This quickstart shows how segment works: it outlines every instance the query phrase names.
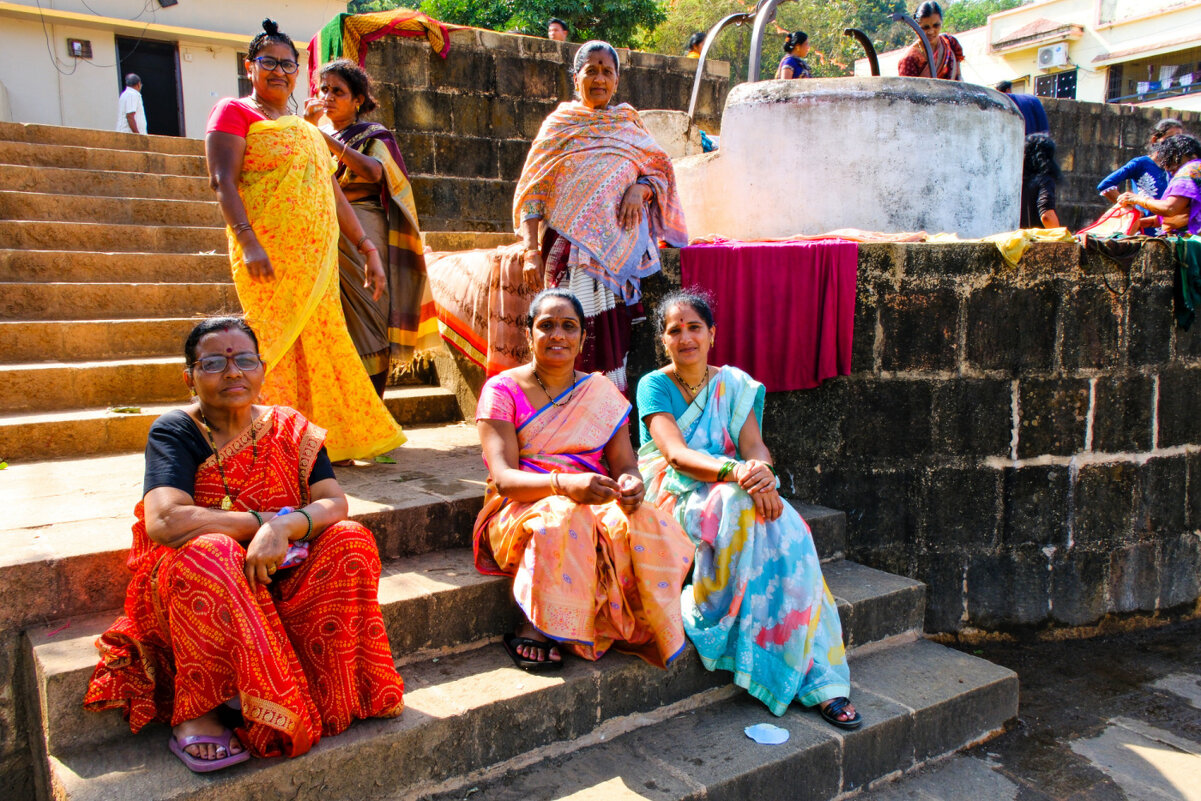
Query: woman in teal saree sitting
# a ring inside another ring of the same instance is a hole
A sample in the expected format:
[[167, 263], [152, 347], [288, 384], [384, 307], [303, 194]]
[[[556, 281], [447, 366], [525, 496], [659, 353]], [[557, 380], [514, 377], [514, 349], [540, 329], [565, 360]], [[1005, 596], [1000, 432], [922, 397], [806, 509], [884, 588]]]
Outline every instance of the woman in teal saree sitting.
[[705, 297], [686, 291], [667, 296], [657, 309], [661, 340], [672, 364], [641, 378], [636, 395], [641, 425], [640, 469], [646, 486], [646, 500], [672, 515], [696, 544], [692, 584], [684, 588], [682, 602], [685, 630], [709, 670], [732, 670], [734, 682], [781, 716], [795, 698], [806, 707], [818, 707], [823, 718], [839, 728], [856, 729], [863, 721], [849, 701], [849, 674], [836, 605], [826, 586], [810, 530], [795, 509], [779, 497], [776, 474], [760, 431], [765, 390], [762, 385], [734, 366], [710, 367], [707, 362], [715, 331], [712, 313]]

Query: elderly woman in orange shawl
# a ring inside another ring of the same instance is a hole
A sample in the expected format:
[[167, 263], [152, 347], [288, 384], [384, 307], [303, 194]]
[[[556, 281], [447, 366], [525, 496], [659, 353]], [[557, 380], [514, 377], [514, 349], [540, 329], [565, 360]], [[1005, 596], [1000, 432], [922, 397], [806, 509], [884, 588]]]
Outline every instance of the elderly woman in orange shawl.
[[514, 198], [514, 224], [523, 240], [521, 246], [429, 260], [430, 282], [444, 339], [492, 375], [527, 361], [523, 337], [513, 322], [522, 318], [531, 295], [544, 285], [565, 288], [582, 301], [587, 336], [576, 367], [585, 372], [602, 371], [622, 390], [626, 389], [625, 362], [629, 347], [631, 323], [641, 316], [640, 279], [659, 270], [658, 240], [680, 247], [688, 242], [670, 157], [655, 143], [631, 105], [610, 103], [618, 89], [620, 65], [617, 52], [606, 42], [590, 41], [581, 46], [574, 59], [575, 101], [562, 103], [545, 121], [528, 154]]

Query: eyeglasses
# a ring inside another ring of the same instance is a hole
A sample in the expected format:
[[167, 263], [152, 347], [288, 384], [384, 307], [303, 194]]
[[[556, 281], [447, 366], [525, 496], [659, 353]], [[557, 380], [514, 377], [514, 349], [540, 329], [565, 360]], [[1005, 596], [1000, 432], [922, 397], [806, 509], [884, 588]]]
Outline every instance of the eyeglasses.
[[192, 367], [198, 367], [205, 373], [214, 374], [225, 373], [231, 360], [237, 369], [244, 372], [249, 372], [259, 369], [262, 365], [262, 360], [258, 354], [250, 352], [242, 352], [231, 356], [223, 355], [213, 355], [205, 356], [192, 363]]
[[277, 67], [284, 73], [290, 75], [296, 73], [298, 69], [298, 62], [290, 59], [280, 60], [270, 57], [263, 56], [252, 59], [260, 64], [262, 68], [268, 71], [275, 71]]

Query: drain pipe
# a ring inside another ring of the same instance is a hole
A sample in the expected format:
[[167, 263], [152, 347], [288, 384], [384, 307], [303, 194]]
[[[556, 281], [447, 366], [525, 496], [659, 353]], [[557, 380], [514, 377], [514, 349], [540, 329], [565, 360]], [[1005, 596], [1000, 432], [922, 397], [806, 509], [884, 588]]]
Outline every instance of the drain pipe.
[[700, 53], [688, 110], [688, 117], [690, 121], [694, 118], [695, 110], [702, 84], [705, 63], [709, 52], [719, 33], [727, 26], [733, 24], [741, 25], [754, 17], [754, 12], [739, 12], [727, 16], [714, 25], [707, 34]]
[[926, 37], [920, 26], [913, 17], [906, 13], [895, 13], [890, 15], [890, 19], [895, 22], [900, 21], [904, 22], [916, 32], [919, 40], [923, 45], [926, 55], [928, 68], [931, 73], [931, 77], [935, 76], [934, 56], [933, 47]]
[[843, 35], [854, 37], [859, 44], [864, 48], [870, 67], [872, 77], [880, 77], [880, 69], [877, 54], [873, 44], [865, 32], [859, 29], [852, 28], [848, 28], [843, 30]]
[[759, 80], [761, 61], [761, 51], [766, 25], [775, 19], [776, 8], [783, 2], [791, 2], [795, 0], [767, 0], [758, 4], [755, 11], [756, 17], [751, 42], [747, 78], [748, 82], [754, 82]]

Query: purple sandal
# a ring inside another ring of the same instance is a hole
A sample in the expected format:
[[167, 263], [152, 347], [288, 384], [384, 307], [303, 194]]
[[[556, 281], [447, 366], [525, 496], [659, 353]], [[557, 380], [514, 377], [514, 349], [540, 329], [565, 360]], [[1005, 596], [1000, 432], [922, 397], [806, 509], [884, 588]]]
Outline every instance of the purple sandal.
[[[250, 760], [250, 752], [244, 747], [240, 753], [231, 753], [230, 744], [234, 733], [226, 728], [221, 735], [195, 735], [178, 738], [173, 734], [169, 741], [169, 749], [194, 773], [205, 773], [223, 769]], [[207, 760], [192, 756], [184, 749], [197, 744], [212, 744], [224, 749], [226, 756], [218, 759]]]

